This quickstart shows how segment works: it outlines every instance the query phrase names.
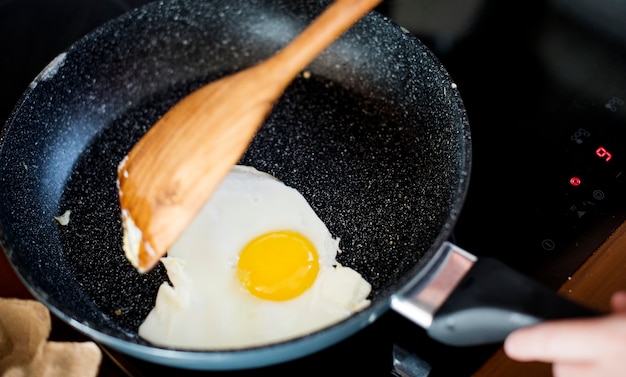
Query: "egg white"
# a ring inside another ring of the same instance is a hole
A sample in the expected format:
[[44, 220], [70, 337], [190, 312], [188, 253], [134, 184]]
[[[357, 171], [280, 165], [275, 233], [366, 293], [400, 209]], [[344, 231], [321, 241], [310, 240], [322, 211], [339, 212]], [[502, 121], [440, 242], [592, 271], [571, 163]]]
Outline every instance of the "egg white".
[[[270, 175], [247, 166], [235, 166], [227, 176], [196, 218], [162, 260], [173, 286], [163, 282], [159, 290], [155, 306], [139, 328], [139, 336], [158, 345], [176, 348], [210, 350], [233, 349], [265, 345], [301, 336], [333, 324], [368, 306], [371, 285], [355, 271], [336, 262], [339, 244], [302, 195], [295, 189], [287, 186]], [[237, 262], [240, 251], [251, 239], [274, 230], [293, 230], [301, 233], [313, 243], [319, 255], [320, 270], [313, 285], [298, 297], [285, 301], [271, 301], [255, 297], [242, 286], [237, 277]]]

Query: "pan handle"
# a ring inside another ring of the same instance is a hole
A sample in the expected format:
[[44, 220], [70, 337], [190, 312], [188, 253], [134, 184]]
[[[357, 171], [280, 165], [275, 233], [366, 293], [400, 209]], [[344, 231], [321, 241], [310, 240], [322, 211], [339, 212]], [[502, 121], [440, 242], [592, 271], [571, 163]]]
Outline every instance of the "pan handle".
[[391, 307], [398, 312], [427, 330], [430, 337], [448, 345], [459, 346], [484, 345], [502, 342], [513, 330], [552, 319], [599, 316], [600, 313], [561, 296], [546, 286], [522, 274], [498, 260], [491, 258], [478, 258], [450, 242], [443, 242], [438, 251], [427, 266], [422, 270], [424, 275], [416, 277], [416, 281], [394, 296], [391, 301]]
[[441, 307], [434, 313], [433, 320], [427, 331], [431, 337], [443, 343], [458, 346], [478, 345], [502, 342], [508, 334], [516, 329], [552, 319], [598, 316], [600, 313], [580, 305], [556, 293], [547, 287], [535, 281], [497, 260], [490, 258], [482, 258], [477, 260]]

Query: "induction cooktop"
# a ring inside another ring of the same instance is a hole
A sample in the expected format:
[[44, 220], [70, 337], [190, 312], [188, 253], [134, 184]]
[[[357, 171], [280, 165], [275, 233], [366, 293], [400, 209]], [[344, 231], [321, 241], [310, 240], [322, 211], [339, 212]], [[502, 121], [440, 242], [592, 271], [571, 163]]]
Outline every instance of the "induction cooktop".
[[[604, 0], [499, 1], [495, 0], [386, 0], [377, 9], [417, 35], [439, 56], [458, 86], [466, 106], [472, 132], [473, 164], [467, 200], [454, 232], [454, 242], [475, 255], [495, 257], [556, 290], [626, 218], [626, 90], [626, 3]], [[335, 375], [468, 376], [491, 356], [500, 345], [452, 348], [430, 340], [423, 330], [392, 311], [367, 328], [338, 344], [305, 358], [264, 369], [225, 373], [172, 370], [105, 350], [121, 365], [120, 376], [147, 376], [158, 372], [175, 375], [291, 375], [305, 371]], [[78, 0], [12, 0], [0, 2], [0, 73], [1, 77], [0, 122], [4, 123], [30, 81], [57, 55], [77, 39], [109, 19], [148, 1], [144, 0], [103, 0], [86, 2]]]

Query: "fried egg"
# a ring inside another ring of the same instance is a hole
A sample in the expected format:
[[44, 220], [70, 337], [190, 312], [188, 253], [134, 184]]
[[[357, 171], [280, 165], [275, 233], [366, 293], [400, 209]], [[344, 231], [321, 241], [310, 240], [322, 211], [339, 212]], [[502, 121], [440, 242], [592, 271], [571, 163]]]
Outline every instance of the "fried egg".
[[358, 272], [337, 262], [336, 257], [339, 252], [339, 239], [334, 237], [303, 196], [295, 189], [286, 185], [272, 176], [248, 166], [235, 166], [230, 172], [189, 227], [161, 260], [172, 284], [165, 282], [160, 286], [154, 307], [139, 328], [139, 335], [152, 343], [167, 347], [198, 350], [224, 350], [266, 345], [302, 336], [336, 323], [367, 307], [371, 286]]

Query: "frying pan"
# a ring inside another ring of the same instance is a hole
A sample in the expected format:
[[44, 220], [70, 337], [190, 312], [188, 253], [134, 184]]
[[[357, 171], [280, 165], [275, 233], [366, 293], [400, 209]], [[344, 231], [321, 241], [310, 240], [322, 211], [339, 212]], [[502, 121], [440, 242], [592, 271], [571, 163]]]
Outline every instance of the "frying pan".
[[[551, 318], [595, 315], [592, 311], [560, 297], [496, 261], [477, 258], [448, 241], [461, 210], [469, 182], [471, 162], [470, 128], [459, 90], [440, 62], [415, 36], [373, 11], [330, 46], [286, 91], [240, 161], [271, 174], [300, 191], [336, 237], [341, 238], [339, 262], [360, 272], [372, 285], [370, 307], [329, 328], [290, 341], [254, 348], [209, 352], [176, 350], [155, 346], [138, 337], [136, 330], [153, 306], [159, 285], [168, 278], [162, 265], [141, 276], [128, 263], [121, 248], [122, 232], [115, 179], [117, 164], [153, 123], [182, 96], [206, 82], [262, 61], [283, 46], [327, 6], [327, 0], [176, 0], [151, 3], [107, 23], [72, 45], [39, 73], [16, 105], [2, 132], [0, 151], [0, 240], [11, 265], [33, 294], [61, 319], [101, 344], [143, 360], [186, 369], [213, 370], [245, 369], [284, 362], [313, 353], [357, 333], [392, 308], [427, 329], [431, 336], [447, 344], [464, 345], [500, 342], [513, 329]], [[54, 219], [70, 210], [67, 225]]]

